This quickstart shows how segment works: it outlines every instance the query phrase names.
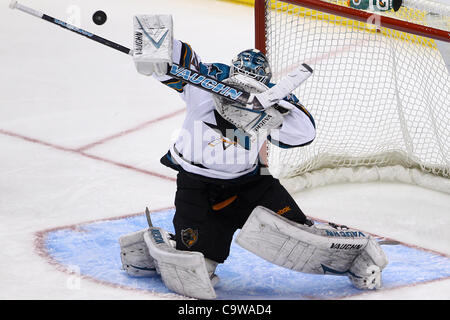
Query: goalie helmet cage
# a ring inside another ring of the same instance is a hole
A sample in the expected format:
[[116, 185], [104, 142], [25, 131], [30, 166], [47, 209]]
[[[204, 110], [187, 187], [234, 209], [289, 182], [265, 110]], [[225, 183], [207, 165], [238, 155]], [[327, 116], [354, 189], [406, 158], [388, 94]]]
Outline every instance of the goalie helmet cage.
[[[296, 65], [306, 61], [314, 70], [314, 75], [294, 92], [316, 119], [317, 135], [313, 143], [305, 147], [286, 149], [268, 144], [268, 162], [271, 173], [282, 180], [284, 185], [293, 192], [307, 188], [342, 182], [397, 181], [416, 184], [432, 189], [450, 193], [450, 78], [448, 69], [436, 43], [440, 41], [448, 45], [450, 40], [448, 6], [432, 14], [420, 9], [402, 7], [396, 12], [369, 12], [348, 7], [348, 1], [334, 0], [323, 1], [315, 0], [255, 0], [255, 35], [256, 47], [267, 55], [273, 71], [273, 83], [277, 81]], [[428, 16], [437, 21], [432, 27]], [[407, 0], [410, 5], [415, 0]]]

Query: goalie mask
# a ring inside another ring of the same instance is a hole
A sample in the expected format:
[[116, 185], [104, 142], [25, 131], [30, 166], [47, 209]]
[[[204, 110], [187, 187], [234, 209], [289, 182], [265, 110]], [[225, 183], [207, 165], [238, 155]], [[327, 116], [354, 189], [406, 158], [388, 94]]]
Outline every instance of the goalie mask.
[[270, 66], [268, 61], [266, 57], [263, 53], [256, 49], [249, 49], [240, 53], [233, 59], [230, 71], [230, 75], [232, 76], [236, 74], [242, 74], [249, 77], [254, 79], [267, 85], [270, 80], [272, 75]]

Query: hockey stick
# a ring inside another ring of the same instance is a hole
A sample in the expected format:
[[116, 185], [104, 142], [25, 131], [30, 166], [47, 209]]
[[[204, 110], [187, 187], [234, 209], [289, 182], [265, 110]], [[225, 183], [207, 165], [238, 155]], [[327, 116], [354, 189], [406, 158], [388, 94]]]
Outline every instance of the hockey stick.
[[[167, 74], [177, 79], [188, 83], [201, 89], [220, 96], [232, 102], [236, 102], [247, 107], [249, 104], [252, 108], [261, 110], [275, 104], [284, 98], [303, 82], [312, 74], [312, 70], [308, 65], [304, 64], [296, 70], [297, 74], [289, 74], [278, 82], [279, 83], [265, 92], [254, 94], [241, 90], [238, 88], [219, 81], [206, 75], [200, 74], [193, 70], [180, 66], [174, 62]], [[12, 9], [16, 9], [59, 26], [63, 28], [71, 31], [126, 54], [133, 56], [133, 50], [109, 40], [55, 18], [36, 10], [23, 5], [14, 0], [12, 0], [9, 6]]]
[[148, 207], [146, 207], [145, 212], [146, 217], [148, 225], [150, 226], [148, 227], [153, 227], [153, 226], [150, 215], [150, 211], [149, 211]]
[[17, 9], [21, 11], [59, 26], [63, 28], [71, 31], [107, 46], [127, 54], [133, 55], [132, 54], [131, 50], [119, 44], [113, 42], [72, 25], [58, 19], [52, 17], [36, 10], [23, 5], [19, 3], [15, 0], [12, 0], [9, 6], [12, 9]]
[[385, 239], [386, 240], [382, 240], [378, 241], [378, 244], [383, 245], [398, 245], [401, 243], [395, 240], [391, 240]]
[[[250, 102], [250, 93], [241, 90], [237, 88], [223, 83], [205, 75], [199, 75], [196, 71], [182, 67], [180, 65], [173, 63], [168, 73], [168, 75], [191, 84], [202, 89], [221, 96], [233, 102], [237, 102], [244, 105]], [[131, 56], [133, 56], [133, 50], [114, 42], [77, 27], [55, 18], [36, 10], [23, 5], [14, 0], [8, 5], [12, 9], [17, 9], [21, 11], [71, 31], [87, 38]]]

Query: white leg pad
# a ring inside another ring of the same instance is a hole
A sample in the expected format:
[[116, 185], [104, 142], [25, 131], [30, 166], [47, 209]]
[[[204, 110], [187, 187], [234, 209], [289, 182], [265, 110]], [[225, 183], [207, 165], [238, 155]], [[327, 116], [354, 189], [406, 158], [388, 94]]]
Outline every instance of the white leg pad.
[[[235, 240], [239, 245], [270, 262], [296, 271], [317, 274], [350, 275], [349, 271], [360, 278], [367, 274], [367, 266], [378, 264], [381, 278], [381, 270], [387, 263], [387, 259], [379, 246], [373, 238], [359, 231], [346, 228], [337, 228], [327, 225], [309, 226], [296, 223], [280, 216], [270, 210], [260, 206], [255, 208]], [[374, 259], [367, 260], [369, 255], [376, 256]]]
[[[208, 272], [207, 264], [202, 253], [198, 252], [194, 252], [177, 250], [170, 245], [166, 232], [160, 228], [155, 227], [151, 227], [148, 233], [144, 233], [144, 239], [147, 245], [150, 255], [155, 259], [157, 266], [159, 272], [165, 285], [171, 290], [179, 294], [199, 299], [213, 299], [217, 297], [214, 290], [210, 275], [211, 271]], [[208, 264], [212, 270], [213, 265]]]
[[354, 286], [360, 289], [378, 289], [382, 287], [382, 281], [381, 274], [382, 270], [388, 263], [387, 257], [374, 238], [371, 238], [363, 251], [355, 259], [350, 268], [348, 276]]
[[339, 231], [327, 226], [318, 227], [299, 224], [282, 217], [263, 207], [259, 206], [255, 208], [236, 239], [237, 243], [244, 248], [273, 263], [290, 269], [306, 273], [321, 274], [329, 273], [344, 274], [350, 267], [353, 261], [369, 241], [365, 235], [356, 231], [347, 231], [349, 236], [339, 234]]
[[141, 277], [145, 277], [154, 276], [156, 273], [155, 264], [153, 259], [150, 255], [144, 240], [144, 234], [149, 231], [147, 229], [139, 231], [119, 237], [119, 242], [121, 250], [121, 255], [122, 267], [130, 276]]

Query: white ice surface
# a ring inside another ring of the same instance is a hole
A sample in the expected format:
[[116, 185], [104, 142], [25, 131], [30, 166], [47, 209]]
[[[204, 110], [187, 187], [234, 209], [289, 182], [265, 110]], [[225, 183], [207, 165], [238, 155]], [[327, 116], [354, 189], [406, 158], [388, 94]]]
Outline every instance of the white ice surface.
[[[175, 189], [175, 173], [159, 164], [159, 159], [169, 147], [172, 133], [182, 124], [183, 113], [85, 150], [85, 154], [72, 151], [183, 108], [182, 100], [175, 93], [156, 82], [136, 73], [130, 57], [98, 44], [49, 23], [8, 8], [9, 0], [0, 0], [0, 243], [0, 299], [165, 299], [147, 293], [111, 287], [88, 279], [81, 279], [80, 286], [75, 289], [70, 284], [71, 276], [52, 265], [37, 252], [35, 245], [35, 233], [47, 229], [140, 212], [148, 205], [155, 209], [172, 206]], [[72, 14], [79, 9], [80, 27], [129, 47], [132, 43], [132, 15], [146, 13], [171, 13], [174, 18], [176, 37], [191, 44], [204, 60], [228, 63], [235, 53], [253, 46], [253, 11], [250, 7], [210, 0], [173, 0], [167, 1], [145, 0], [59, 0], [22, 0], [25, 4], [62, 20], [78, 18]], [[450, 199], [448, 195], [411, 186], [392, 184], [366, 184], [362, 185], [337, 185], [304, 192], [295, 196], [306, 215], [340, 223], [448, 255], [450, 251]], [[450, 299], [450, 279], [442, 281], [357, 296], [351, 299]], [[100, 9], [107, 13], [108, 21], [99, 27], [91, 21], [92, 14]], [[165, 175], [168, 179], [152, 176], [148, 172]], [[8, 134], [15, 134], [34, 140], [26, 140]]]

